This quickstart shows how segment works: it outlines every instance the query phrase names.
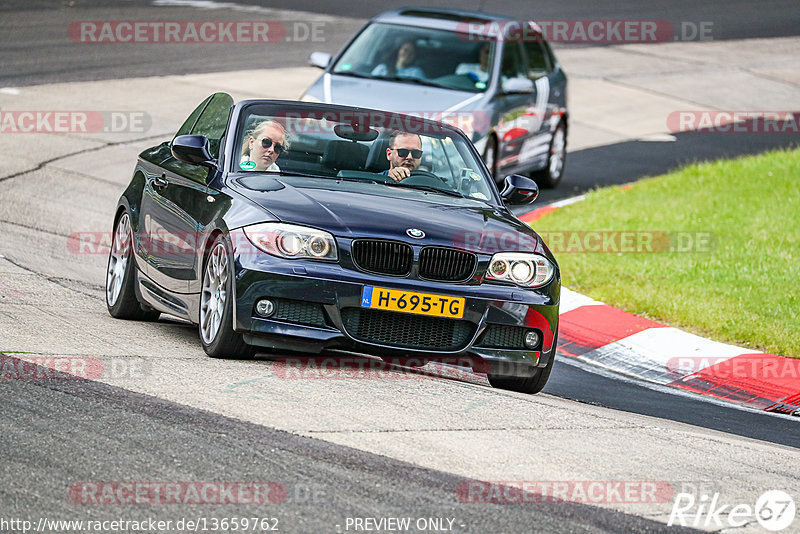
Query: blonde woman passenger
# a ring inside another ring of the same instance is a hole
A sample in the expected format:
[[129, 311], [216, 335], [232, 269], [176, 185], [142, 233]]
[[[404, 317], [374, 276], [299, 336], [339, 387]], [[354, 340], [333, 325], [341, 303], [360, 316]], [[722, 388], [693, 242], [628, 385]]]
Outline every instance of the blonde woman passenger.
[[288, 149], [287, 131], [282, 124], [272, 120], [266, 120], [257, 124], [250, 135], [243, 143], [240, 166], [243, 170], [264, 171], [281, 171], [276, 161], [280, 155]]

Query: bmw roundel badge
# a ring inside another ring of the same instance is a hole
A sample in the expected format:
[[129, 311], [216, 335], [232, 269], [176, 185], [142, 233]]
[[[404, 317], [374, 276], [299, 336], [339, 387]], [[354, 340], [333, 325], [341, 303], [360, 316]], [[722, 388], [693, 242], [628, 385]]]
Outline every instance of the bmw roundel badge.
[[425, 237], [425, 233], [421, 230], [414, 228], [409, 228], [406, 232], [410, 237], [419, 239]]

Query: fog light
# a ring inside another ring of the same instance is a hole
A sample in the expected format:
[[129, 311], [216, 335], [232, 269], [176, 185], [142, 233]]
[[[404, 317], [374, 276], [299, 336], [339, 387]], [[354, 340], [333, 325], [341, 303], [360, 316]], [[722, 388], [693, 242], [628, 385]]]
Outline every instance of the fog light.
[[525, 346], [530, 349], [533, 349], [539, 345], [540, 339], [538, 332], [534, 331], [528, 331], [525, 335], [524, 342]]
[[275, 305], [271, 300], [267, 299], [262, 299], [257, 302], [256, 306], [256, 310], [257, 314], [263, 317], [268, 317], [272, 315], [275, 311]]

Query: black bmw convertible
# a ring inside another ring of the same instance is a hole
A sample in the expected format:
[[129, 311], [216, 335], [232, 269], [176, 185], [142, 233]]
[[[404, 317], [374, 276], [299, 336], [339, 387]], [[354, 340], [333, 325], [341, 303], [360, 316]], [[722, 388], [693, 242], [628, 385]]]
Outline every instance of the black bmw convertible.
[[505, 204], [532, 203], [538, 192], [536, 184], [523, 176], [508, 175], [501, 193], [469, 139], [457, 128], [418, 117], [360, 108], [285, 101], [252, 100], [235, 103], [228, 94], [215, 93], [193, 111], [172, 140], [141, 152], [131, 182], [119, 200], [107, 272], [106, 299], [112, 317], [153, 321], [163, 312], [199, 324], [199, 338], [208, 356], [247, 359], [260, 352], [297, 351], [313, 355], [334, 350], [416, 362], [462, 358], [497, 387], [535, 394], [545, 386], [553, 366], [557, 339], [560, 275], [556, 260], [538, 235], [510, 212]]

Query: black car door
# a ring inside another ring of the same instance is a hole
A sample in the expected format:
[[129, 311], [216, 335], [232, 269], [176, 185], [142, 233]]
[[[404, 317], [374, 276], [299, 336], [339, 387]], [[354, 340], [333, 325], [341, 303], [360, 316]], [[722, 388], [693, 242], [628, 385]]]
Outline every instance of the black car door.
[[[174, 293], [191, 293], [199, 291], [199, 270], [197, 256], [198, 243], [214, 211], [214, 195], [209, 195], [207, 180], [212, 170], [207, 167], [185, 163], [178, 160], [169, 153], [160, 166], [160, 174], [148, 175], [142, 202], [142, 218], [149, 243], [148, 266], [147, 274], [156, 284]], [[189, 117], [177, 134], [205, 135], [209, 140], [209, 149], [214, 158], [218, 157], [221, 139], [226, 129], [233, 99], [225, 93], [216, 93], [205, 100]]]

